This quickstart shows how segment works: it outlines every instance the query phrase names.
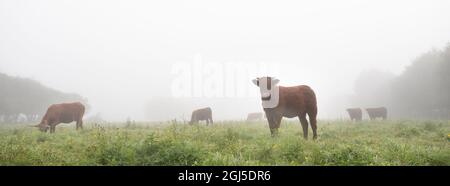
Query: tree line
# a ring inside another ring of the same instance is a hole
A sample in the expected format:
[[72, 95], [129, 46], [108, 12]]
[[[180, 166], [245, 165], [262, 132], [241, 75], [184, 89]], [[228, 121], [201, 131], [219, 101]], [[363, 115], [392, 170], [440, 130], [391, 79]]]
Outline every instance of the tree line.
[[396, 118], [433, 119], [450, 119], [450, 42], [442, 49], [433, 49], [415, 58], [409, 66], [399, 75], [395, 75], [391, 73], [374, 70], [366, 71], [360, 74], [355, 83], [355, 93], [350, 99], [351, 105], [378, 106], [387, 106], [391, 117]]
[[14, 77], [1, 73], [0, 74], [0, 122], [12, 123], [21, 121], [24, 122], [34, 122], [39, 120], [46, 111], [49, 105], [56, 103], [78, 101], [83, 102], [89, 110], [89, 106], [86, 99], [77, 94], [65, 93], [45, 86], [34, 80], [26, 78]]

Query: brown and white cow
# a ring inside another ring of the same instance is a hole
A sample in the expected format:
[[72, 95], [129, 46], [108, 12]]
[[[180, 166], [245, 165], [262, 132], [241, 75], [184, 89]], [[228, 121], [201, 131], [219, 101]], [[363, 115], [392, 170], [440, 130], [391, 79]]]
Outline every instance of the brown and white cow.
[[303, 129], [303, 135], [306, 140], [308, 137], [308, 122], [305, 115], [308, 115], [313, 134], [313, 139], [317, 139], [317, 123], [316, 119], [317, 115], [317, 105], [316, 96], [313, 90], [308, 85], [303, 85], [288, 87], [278, 86], [279, 80], [271, 77], [261, 77], [253, 80], [253, 83], [259, 87], [260, 89], [262, 104], [264, 110], [267, 118], [272, 137], [278, 133], [282, 117], [294, 118], [292, 117], [298, 117]]
[[380, 107], [376, 108], [366, 108], [366, 110], [371, 120], [375, 120], [377, 118], [383, 118], [381, 119], [386, 120], [387, 118], [387, 108], [383, 107]]
[[76, 122], [76, 129], [83, 128], [82, 126], [83, 122], [82, 119], [85, 111], [85, 107], [82, 103], [78, 102], [73, 102], [75, 103], [68, 103], [54, 104], [49, 107], [40, 124], [34, 126], [37, 127], [42, 131], [45, 132], [50, 128], [50, 133], [54, 133], [56, 125], [60, 124], [61, 123], [70, 123], [74, 121]]
[[265, 113], [257, 112], [255, 113], [249, 113], [247, 117], [247, 121], [258, 121], [263, 120], [264, 114]]
[[349, 115], [351, 120], [360, 121], [362, 120], [362, 112], [361, 108], [350, 108], [345, 110], [347, 111]]
[[207, 108], [198, 109], [193, 111], [191, 117], [191, 121], [188, 123], [191, 124], [198, 123], [199, 121], [206, 120], [206, 125], [209, 125], [209, 123], [213, 124], [212, 115], [212, 111], [210, 107], [205, 107]]

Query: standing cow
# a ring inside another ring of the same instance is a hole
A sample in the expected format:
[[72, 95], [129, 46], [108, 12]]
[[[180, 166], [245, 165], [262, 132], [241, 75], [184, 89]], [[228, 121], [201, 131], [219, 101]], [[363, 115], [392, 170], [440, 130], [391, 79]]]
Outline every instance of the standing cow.
[[362, 112], [361, 108], [348, 108], [350, 109], [346, 109], [349, 115], [351, 120], [360, 121], [362, 120]]
[[253, 80], [253, 83], [259, 87], [260, 89], [262, 103], [269, 125], [272, 137], [278, 133], [282, 117], [287, 117], [289, 118], [298, 117], [303, 129], [303, 135], [306, 140], [308, 137], [308, 122], [305, 115], [308, 115], [313, 134], [313, 139], [317, 139], [317, 123], [316, 119], [317, 115], [317, 105], [316, 96], [313, 90], [309, 86], [303, 85], [287, 87], [278, 86], [279, 80], [271, 77], [261, 77]]
[[387, 118], [387, 109], [384, 107], [381, 107], [377, 108], [366, 108], [366, 110], [371, 120], [374, 120], [379, 117], [383, 119], [384, 120], [388, 119]]
[[38, 127], [40, 131], [45, 132], [50, 128], [50, 133], [54, 133], [56, 125], [60, 124], [61, 123], [70, 123], [74, 121], [76, 122], [76, 129], [83, 128], [82, 126], [83, 122], [82, 119], [85, 111], [85, 107], [82, 103], [78, 102], [73, 102], [75, 103], [68, 103], [54, 104], [49, 107], [40, 124], [35, 125], [35, 127]]
[[259, 112], [255, 113], [249, 113], [247, 117], [247, 121], [259, 121], [263, 119], [264, 115], [263, 113]]
[[205, 108], [204, 108], [196, 110], [193, 111], [191, 117], [191, 121], [188, 123], [191, 124], [198, 123], [199, 121], [206, 120], [206, 125], [209, 125], [209, 123], [213, 124], [212, 116], [212, 112], [211, 108], [207, 107]]

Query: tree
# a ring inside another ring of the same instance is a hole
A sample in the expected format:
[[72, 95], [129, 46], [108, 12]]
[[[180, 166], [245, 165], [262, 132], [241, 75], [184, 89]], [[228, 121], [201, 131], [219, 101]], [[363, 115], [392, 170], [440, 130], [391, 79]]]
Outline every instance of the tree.
[[450, 43], [442, 50], [438, 50], [434, 49], [419, 56], [398, 76], [394, 76], [390, 74], [383, 73], [376, 71], [370, 71], [362, 73], [355, 83], [355, 95], [352, 100], [360, 105], [376, 104], [388, 107], [390, 115], [395, 117], [410, 118], [425, 118], [430, 119], [443, 118], [450, 119]]
[[70, 94], [61, 92], [47, 87], [34, 80], [25, 78], [13, 77], [0, 73], [0, 116], [2, 116], [11, 122], [20, 114], [25, 114], [29, 120], [35, 120], [39, 118], [35, 116], [42, 116], [46, 111], [49, 105], [56, 103], [78, 101], [83, 102], [89, 111], [90, 106], [88, 104], [86, 99], [77, 94]]

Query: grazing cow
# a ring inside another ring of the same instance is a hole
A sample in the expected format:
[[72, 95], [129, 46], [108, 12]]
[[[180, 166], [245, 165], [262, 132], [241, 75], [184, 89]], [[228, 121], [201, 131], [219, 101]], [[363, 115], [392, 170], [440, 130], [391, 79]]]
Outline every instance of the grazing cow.
[[60, 124], [61, 123], [70, 123], [74, 121], [76, 122], [76, 129], [83, 128], [82, 126], [83, 122], [82, 119], [85, 111], [85, 107], [82, 103], [78, 102], [73, 102], [75, 103], [68, 103], [54, 104], [49, 107], [40, 124], [34, 126], [38, 127], [40, 131], [45, 132], [50, 128], [50, 133], [54, 133], [56, 125]]
[[289, 118], [298, 117], [303, 129], [303, 135], [306, 140], [308, 137], [308, 122], [305, 115], [308, 115], [313, 134], [313, 139], [317, 139], [317, 123], [316, 119], [317, 115], [317, 105], [316, 96], [313, 90], [309, 86], [303, 85], [287, 87], [278, 86], [279, 80], [271, 77], [261, 77], [253, 80], [252, 82], [260, 88], [262, 103], [269, 125], [272, 137], [277, 135], [280, 125], [282, 117], [287, 117]]
[[362, 110], [359, 108], [348, 108], [350, 109], [346, 109], [349, 115], [351, 120], [360, 121], [362, 120]]
[[191, 117], [191, 121], [188, 123], [191, 124], [198, 123], [199, 121], [206, 120], [206, 125], [209, 125], [209, 123], [213, 124], [212, 116], [212, 112], [211, 108], [207, 107], [205, 108], [204, 108], [196, 110], [193, 111]]
[[263, 113], [259, 112], [255, 113], [249, 113], [247, 117], [247, 121], [258, 121], [262, 120], [264, 116], [263, 117]]
[[376, 118], [380, 117], [384, 120], [388, 119], [387, 118], [387, 109], [384, 107], [381, 107], [377, 108], [366, 108], [366, 110], [371, 120], [375, 120]]

